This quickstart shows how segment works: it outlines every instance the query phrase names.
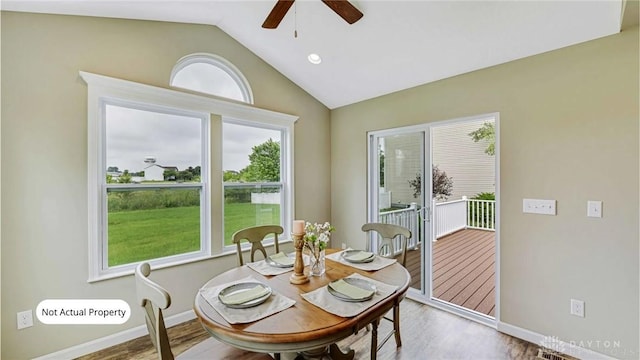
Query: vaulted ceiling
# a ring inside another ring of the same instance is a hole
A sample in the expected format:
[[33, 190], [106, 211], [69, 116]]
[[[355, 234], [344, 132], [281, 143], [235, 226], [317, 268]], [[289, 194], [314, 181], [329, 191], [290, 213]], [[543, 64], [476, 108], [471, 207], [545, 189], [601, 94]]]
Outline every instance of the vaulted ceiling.
[[[521, 0], [483, 1], [351, 1], [365, 16], [351, 26], [319, 0], [297, 0], [276, 29], [263, 29], [261, 26], [276, 0], [248, 1], [104, 1], [95, 0], [73, 1], [2, 1], [2, 10], [22, 11], [153, 20], [216, 25], [331, 109], [423, 84], [617, 33], [621, 27], [623, 4], [622, 0], [530, 1]], [[312, 65], [307, 58], [310, 53], [320, 54], [322, 64]]]

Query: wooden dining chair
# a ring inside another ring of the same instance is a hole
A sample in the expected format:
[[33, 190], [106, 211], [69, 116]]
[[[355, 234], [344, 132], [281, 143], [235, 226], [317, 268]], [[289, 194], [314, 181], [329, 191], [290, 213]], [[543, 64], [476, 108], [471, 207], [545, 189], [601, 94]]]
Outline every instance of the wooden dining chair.
[[[159, 285], [147, 278], [151, 272], [149, 263], [140, 263], [135, 270], [135, 278], [137, 298], [138, 302], [144, 309], [147, 328], [152, 342], [157, 352], [159, 360], [173, 360], [174, 356], [171, 349], [169, 340], [163, 317], [163, 310], [167, 309], [171, 303], [171, 298], [168, 292]], [[233, 347], [220, 342], [213, 338], [209, 338], [180, 354], [176, 359], [204, 359], [202, 358], [233, 360], [241, 359], [260, 360], [274, 360], [269, 354], [259, 353], [255, 353]]]
[[[406, 267], [406, 253], [408, 240], [412, 235], [410, 230], [399, 225], [382, 223], [367, 223], [362, 226], [362, 231], [367, 232], [373, 231], [378, 234], [378, 255], [387, 258], [395, 258], [394, 253], [394, 239], [399, 236], [401, 251], [399, 262], [403, 267]], [[375, 360], [377, 352], [390, 338], [394, 334], [397, 348], [402, 346], [400, 332], [400, 300], [394, 305], [392, 319], [384, 316], [372, 322], [372, 328], [371, 359]], [[387, 334], [383, 340], [378, 345], [377, 336], [377, 328], [381, 318], [393, 322], [393, 330]]]
[[244, 263], [242, 254], [241, 241], [246, 240], [251, 244], [250, 255], [250, 261], [255, 262], [255, 252], [260, 251], [266, 259], [267, 253], [262, 243], [262, 242], [268, 235], [273, 234], [274, 238], [275, 253], [279, 253], [278, 235], [283, 234], [284, 230], [282, 226], [276, 225], [265, 225], [261, 226], [256, 226], [243, 229], [236, 232], [232, 235], [232, 241], [236, 244], [238, 257], [240, 267]]

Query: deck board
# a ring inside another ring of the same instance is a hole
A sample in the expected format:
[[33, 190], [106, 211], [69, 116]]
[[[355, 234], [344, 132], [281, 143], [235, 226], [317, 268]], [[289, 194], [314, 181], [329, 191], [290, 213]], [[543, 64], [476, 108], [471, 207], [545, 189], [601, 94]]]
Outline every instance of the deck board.
[[[495, 309], [495, 233], [490, 231], [465, 229], [443, 237], [433, 244], [433, 273], [434, 297], [494, 317]], [[411, 288], [421, 289], [421, 262], [419, 250], [412, 250], [407, 252], [406, 266], [412, 277]]]

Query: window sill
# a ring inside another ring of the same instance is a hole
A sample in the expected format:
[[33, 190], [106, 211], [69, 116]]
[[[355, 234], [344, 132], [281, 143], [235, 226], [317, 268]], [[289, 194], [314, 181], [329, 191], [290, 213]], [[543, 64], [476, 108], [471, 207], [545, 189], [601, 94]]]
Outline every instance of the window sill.
[[[237, 254], [236, 249], [232, 250], [228, 250], [212, 255], [206, 255], [173, 261], [154, 265], [153, 268], [155, 270], [179, 266], [187, 264], [230, 256], [236, 256]], [[107, 280], [128, 276], [134, 274], [135, 267], [131, 268], [127, 268], [120, 271], [105, 273], [88, 279], [87, 283], [95, 283]], [[279, 245], [290, 243], [292, 243], [292, 239], [279, 239]], [[241, 249], [243, 252], [247, 251], [251, 248], [249, 247]], [[269, 247], [274, 245], [272, 244], [266, 246]]]
[[[205, 255], [184, 259], [153, 265], [152, 264], [153, 270], [161, 269], [179, 266], [192, 263], [234, 255], [237, 253], [234, 251], [225, 251], [225, 252], [212, 255]], [[135, 267], [131, 268], [127, 268], [120, 271], [105, 273], [88, 279], [87, 282], [92, 283], [128, 276], [134, 274], [135, 270]]]

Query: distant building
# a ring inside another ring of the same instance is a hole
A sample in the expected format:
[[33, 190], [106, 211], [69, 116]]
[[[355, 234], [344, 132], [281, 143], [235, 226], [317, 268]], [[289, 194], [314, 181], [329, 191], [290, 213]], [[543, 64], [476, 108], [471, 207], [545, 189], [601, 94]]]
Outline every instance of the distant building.
[[[144, 169], [144, 177], [145, 181], [163, 181], [165, 180], [164, 176], [164, 172], [168, 170], [169, 171], [173, 171], [178, 172], [178, 168], [174, 166], [163, 166], [156, 164], [152, 164]], [[168, 180], [176, 180], [174, 179], [165, 179]]]
[[[492, 122], [491, 118], [476, 121], [455, 123], [432, 127], [431, 132], [431, 155], [433, 164], [453, 180], [451, 194], [446, 200], [456, 200], [466, 196], [470, 198], [482, 192], [495, 192], [495, 157], [486, 154], [487, 141], [474, 142], [468, 134], [479, 128], [486, 122]], [[380, 208], [385, 208], [397, 204], [407, 205], [420, 200], [414, 196], [414, 189], [409, 185], [409, 181], [414, 180], [421, 171], [424, 154], [421, 149], [422, 135], [417, 134], [411, 136], [393, 137], [385, 137], [384, 187], [380, 189]]]

